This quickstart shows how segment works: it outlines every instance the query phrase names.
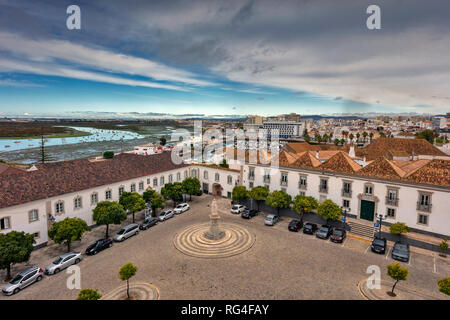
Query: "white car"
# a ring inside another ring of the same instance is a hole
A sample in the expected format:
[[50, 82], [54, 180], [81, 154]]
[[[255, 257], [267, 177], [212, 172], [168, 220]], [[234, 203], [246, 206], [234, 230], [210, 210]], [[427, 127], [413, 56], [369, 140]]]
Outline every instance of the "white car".
[[159, 216], [158, 217], [159, 221], [163, 221], [173, 217], [174, 215], [174, 211], [172, 210], [166, 210], [162, 212], [161, 212]]
[[231, 209], [231, 213], [236, 214], [240, 214], [247, 208], [243, 205], [233, 205]]
[[173, 209], [174, 213], [179, 214], [186, 211], [190, 209], [190, 206], [186, 203], [182, 203], [178, 205], [177, 205], [175, 209], [174, 210]]

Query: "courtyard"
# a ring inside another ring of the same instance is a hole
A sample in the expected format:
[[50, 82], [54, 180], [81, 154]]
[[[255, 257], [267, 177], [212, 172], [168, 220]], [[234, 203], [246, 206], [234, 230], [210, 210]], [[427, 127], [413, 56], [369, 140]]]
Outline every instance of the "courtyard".
[[[290, 232], [286, 229], [291, 218], [284, 218], [273, 227], [264, 226], [264, 213], [248, 220], [230, 213], [231, 203], [226, 199], [218, 199], [218, 209], [222, 222], [242, 226], [257, 239], [251, 248], [240, 254], [224, 258], [211, 259], [188, 256], [176, 249], [173, 242], [176, 235], [194, 224], [208, 223], [212, 196], [204, 195], [200, 197], [192, 197], [191, 209], [157, 225], [121, 243], [115, 243], [112, 248], [103, 251], [94, 256], [86, 256], [78, 265], [81, 271], [81, 288], [97, 289], [103, 296], [123, 284], [118, 275], [118, 269], [130, 261], [139, 269], [130, 282], [148, 282], [159, 288], [159, 299], [343, 299], [347, 300], [364, 299], [358, 289], [358, 283], [370, 275], [365, 272], [370, 265], [380, 266], [382, 280], [392, 281], [386, 274], [386, 265], [393, 263], [390, 254], [391, 246], [385, 255], [378, 255], [370, 251], [370, 242], [358, 239], [347, 237], [343, 244], [337, 244], [298, 232]], [[450, 275], [450, 265], [448, 260], [427, 252], [412, 251], [409, 263], [400, 263], [410, 270], [407, 282], [398, 284], [439, 299], [449, 299], [437, 290], [437, 280]], [[33, 284], [17, 294], [9, 297], [1, 295], [1, 299], [75, 299], [80, 290], [67, 288], [66, 283], [69, 276], [65, 270], [56, 275], [46, 276], [41, 282]], [[66, 250], [65, 246], [53, 244], [33, 252], [29, 263], [13, 266], [12, 275], [32, 265], [39, 265], [42, 269]], [[84, 234], [82, 241], [74, 242], [72, 250], [84, 252], [88, 245], [104, 235], [105, 227], [101, 225]], [[113, 224], [110, 228], [110, 238], [121, 227]], [[142, 214], [135, 214], [138, 223], [143, 219]], [[131, 217], [121, 225], [131, 223]], [[3, 269], [0, 275], [4, 279]]]

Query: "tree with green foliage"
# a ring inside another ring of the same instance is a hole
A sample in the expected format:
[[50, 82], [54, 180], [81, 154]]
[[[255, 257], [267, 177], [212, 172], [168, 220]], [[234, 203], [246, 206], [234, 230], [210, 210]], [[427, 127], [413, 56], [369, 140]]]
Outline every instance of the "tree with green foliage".
[[110, 159], [114, 157], [114, 152], [112, 151], [105, 151], [103, 154], [103, 158], [108, 159]]
[[274, 191], [268, 195], [265, 203], [269, 206], [277, 210], [277, 216], [279, 216], [279, 209], [282, 208], [289, 208], [290, 205], [292, 201], [292, 199], [290, 195], [284, 191], [280, 190], [276, 190]]
[[450, 295], [450, 277], [448, 277], [438, 280], [438, 283], [439, 291], [447, 295]]
[[340, 144], [340, 140], [337, 138], [335, 138], [334, 141], [334, 143], [336, 146]]
[[369, 133], [370, 142], [374, 141], [373, 140], [374, 133], [372, 132]]
[[232, 200], [235, 201], [239, 202], [248, 198], [248, 192], [245, 186], [235, 186], [232, 191]]
[[119, 199], [119, 203], [123, 206], [124, 209], [132, 213], [133, 223], [135, 223], [135, 212], [137, 212], [145, 209], [145, 202], [143, 198], [139, 193], [135, 192], [132, 193], [128, 192], [123, 192]]
[[366, 141], [366, 137], [367, 139], [368, 134], [365, 130], [362, 134], [363, 138], [364, 138], [363, 142], [365, 143]]
[[311, 196], [297, 195], [294, 199], [293, 203], [293, 207], [294, 209], [301, 217], [302, 218], [304, 213], [308, 213], [318, 208], [318, 202], [315, 198]]
[[225, 168], [229, 168], [229, 164], [227, 163], [226, 158], [223, 158], [222, 163], [219, 164], [220, 167]]
[[420, 132], [417, 132], [415, 135], [417, 139], [424, 139], [428, 141], [429, 143], [433, 144], [434, 140], [437, 135], [433, 130], [427, 129]]
[[201, 185], [199, 179], [195, 177], [187, 177], [182, 181], [182, 185], [184, 190], [186, 194], [189, 194], [189, 201], [191, 201], [191, 196], [197, 194], [199, 191], [201, 187]]
[[379, 133], [380, 137], [385, 138], [386, 138], [386, 134], [384, 132], [380, 131]]
[[176, 202], [183, 198], [182, 197], [182, 196], [185, 191], [182, 184], [183, 183], [177, 182], [173, 183], [169, 183], [165, 184], [163, 188], [161, 188], [161, 193], [164, 198], [169, 200], [169, 199], [173, 201], [173, 207], [177, 206], [176, 205]]
[[442, 251], [442, 256], [446, 257], [446, 252], [448, 249], [448, 242], [446, 238], [444, 238], [442, 242], [441, 242], [439, 246]]
[[120, 279], [122, 280], [126, 280], [127, 282], [127, 293], [128, 299], [130, 299], [129, 290], [129, 279], [133, 277], [136, 273], [138, 268], [131, 263], [128, 263], [126, 264], [120, 268], [119, 273]]
[[160, 145], [163, 146], [167, 143], [167, 140], [164, 136], [160, 138]]
[[329, 139], [329, 135], [325, 133], [322, 137], [322, 141], [326, 143]]
[[322, 141], [322, 136], [318, 133], [316, 133], [315, 136], [315, 140], [320, 144]]
[[126, 213], [122, 205], [116, 202], [110, 201], [103, 201], [98, 203], [96, 207], [93, 210], [93, 219], [97, 225], [106, 225], [106, 229], [105, 236], [107, 239], [109, 236], [109, 224], [119, 224], [126, 219]]
[[325, 220], [339, 220], [341, 217], [341, 213], [342, 211], [340, 207], [330, 199], [325, 200], [325, 201], [318, 205], [317, 210], [317, 214], [323, 218]]
[[87, 224], [83, 219], [79, 218], [70, 218], [68, 217], [63, 220], [54, 223], [48, 233], [49, 238], [53, 240], [55, 243], [67, 245], [67, 252], [71, 252], [70, 247], [73, 241], [81, 240], [83, 233], [90, 230]]
[[341, 140], [340, 138], [340, 144], [343, 145], [344, 145], [346, 141], [343, 137]]
[[387, 266], [387, 270], [388, 270], [387, 274], [395, 281], [392, 288], [391, 293], [392, 296], [396, 296], [395, 295], [394, 291], [395, 287], [399, 281], [404, 281], [406, 280], [408, 275], [409, 275], [409, 270], [405, 267], [401, 267], [401, 266], [398, 262], [394, 262], [396, 263]]
[[81, 290], [76, 300], [98, 300], [101, 298], [101, 294], [96, 290], [88, 288], [86, 289]]
[[350, 142], [352, 142], [354, 138], [354, 134], [352, 133], [350, 133], [349, 136]]
[[309, 143], [311, 141], [311, 137], [307, 134], [305, 134], [303, 138], [304, 138], [305, 141]]
[[148, 189], [143, 193], [143, 197], [146, 203], [150, 203], [150, 205], [152, 209], [152, 216], [154, 217], [156, 216], [156, 212], [158, 208], [162, 208], [161, 209], [165, 207], [165, 201], [164, 197], [154, 190], [150, 189]]
[[33, 249], [33, 245], [35, 241], [33, 235], [23, 232], [11, 231], [7, 233], [0, 233], [0, 269], [6, 269], [6, 276], [5, 280], [11, 279], [11, 266], [17, 263], [27, 262]]
[[260, 186], [255, 186], [257, 187], [253, 187], [248, 193], [248, 198], [252, 200], [256, 201], [257, 205], [257, 209], [259, 212], [259, 206], [261, 201], [265, 201], [268, 195], [269, 195], [269, 191], [266, 187]]
[[389, 228], [391, 233], [399, 236], [399, 239], [401, 239], [401, 235], [404, 233], [408, 233], [410, 230], [410, 229], [405, 223], [401, 222], [396, 222], [398, 223], [392, 224]]

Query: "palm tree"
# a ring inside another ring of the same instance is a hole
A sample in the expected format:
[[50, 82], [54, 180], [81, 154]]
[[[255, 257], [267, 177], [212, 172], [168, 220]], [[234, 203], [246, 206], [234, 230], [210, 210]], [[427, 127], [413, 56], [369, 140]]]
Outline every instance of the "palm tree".
[[371, 131], [369, 135], [370, 139], [370, 142], [374, 141], [373, 140], [374, 133], [372, 132]]
[[350, 133], [349, 137], [351, 142], [353, 141], [354, 137], [353, 133]]
[[361, 136], [359, 132], [356, 134], [357, 140], [358, 143], [359, 141], [360, 136]]
[[362, 135], [363, 135], [364, 140], [364, 144], [366, 141], [366, 137], [367, 139], [368, 134], [365, 130]]
[[333, 135], [332, 131], [329, 135], [329, 142], [333, 141], [332, 140]]
[[329, 139], [329, 138], [328, 134], [325, 133], [322, 137], [322, 141], [326, 143]]

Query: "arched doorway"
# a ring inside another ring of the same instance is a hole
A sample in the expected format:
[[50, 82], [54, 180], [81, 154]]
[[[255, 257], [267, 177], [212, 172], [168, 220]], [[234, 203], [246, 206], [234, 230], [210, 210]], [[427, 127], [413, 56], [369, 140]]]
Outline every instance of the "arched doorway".
[[222, 196], [222, 191], [223, 189], [220, 184], [216, 183], [213, 184], [212, 192], [213, 196]]

